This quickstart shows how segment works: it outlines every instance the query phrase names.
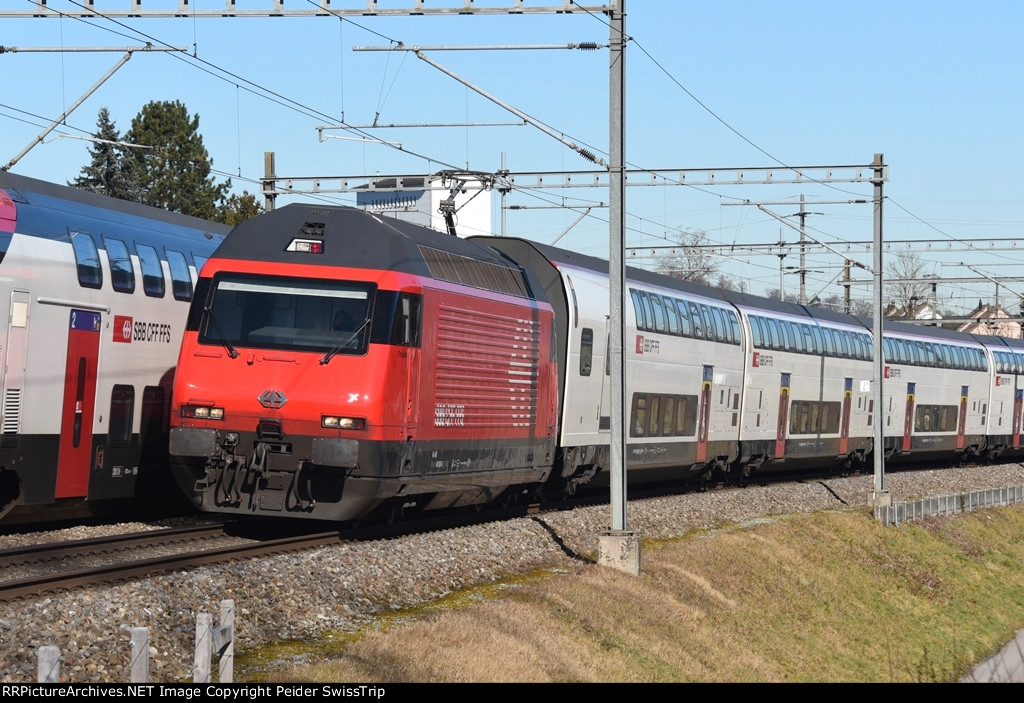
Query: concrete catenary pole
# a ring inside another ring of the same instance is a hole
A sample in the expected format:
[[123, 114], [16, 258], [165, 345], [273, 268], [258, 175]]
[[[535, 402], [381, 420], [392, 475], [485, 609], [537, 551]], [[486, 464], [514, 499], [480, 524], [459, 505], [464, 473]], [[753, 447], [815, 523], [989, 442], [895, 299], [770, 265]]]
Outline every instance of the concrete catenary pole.
[[624, 318], [625, 302], [625, 162], [625, 50], [627, 38], [625, 31], [625, 0], [617, 0], [615, 9], [609, 11], [610, 40], [609, 115], [610, 138], [609, 153], [609, 222], [609, 314], [610, 340], [609, 344], [611, 400], [610, 433], [611, 530], [599, 537], [599, 563], [630, 573], [638, 574], [640, 570], [640, 541], [638, 536], [627, 531], [626, 478], [626, 418], [627, 398], [625, 386]]

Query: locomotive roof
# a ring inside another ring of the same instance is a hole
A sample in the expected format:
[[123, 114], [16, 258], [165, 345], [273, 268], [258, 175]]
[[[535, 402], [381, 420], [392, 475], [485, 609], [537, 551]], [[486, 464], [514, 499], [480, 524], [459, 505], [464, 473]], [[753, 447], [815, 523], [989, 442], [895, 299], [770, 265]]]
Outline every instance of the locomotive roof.
[[[384, 217], [354, 207], [301, 204], [290, 204], [256, 217], [235, 227], [216, 252], [215, 258], [263, 261], [273, 263], [295, 263], [394, 271], [443, 280], [527, 298], [543, 297], [527, 272], [490, 249], [466, 240], [397, 219]], [[289, 245], [296, 239], [323, 243], [322, 253], [314, 256], [308, 253], [288, 250]]]

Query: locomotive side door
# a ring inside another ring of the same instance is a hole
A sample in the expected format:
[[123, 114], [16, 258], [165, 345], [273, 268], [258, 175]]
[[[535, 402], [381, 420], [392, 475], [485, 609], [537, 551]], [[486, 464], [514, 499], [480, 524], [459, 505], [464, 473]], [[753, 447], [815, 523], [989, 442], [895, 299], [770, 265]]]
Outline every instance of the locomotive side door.
[[391, 340], [401, 347], [398, 352], [400, 363], [404, 365], [406, 406], [404, 416], [405, 438], [405, 449], [400, 471], [404, 473], [418, 470], [414, 463], [413, 450], [417, 437], [421, 411], [420, 405], [421, 401], [422, 333], [423, 301], [422, 295], [409, 293], [400, 293], [398, 301], [398, 307], [395, 312], [398, 322], [396, 329], [398, 338]]
[[405, 353], [407, 386], [407, 405], [405, 423], [408, 431], [413, 432], [419, 423], [420, 400], [421, 336], [422, 314], [422, 296], [404, 293], [399, 297], [397, 314], [400, 318], [401, 342]]
[[88, 481], [92, 449], [92, 430], [95, 402], [101, 321], [101, 313], [76, 309], [71, 309], [69, 317], [69, 327], [61, 426], [56, 493], [55, 498], [87, 496]]

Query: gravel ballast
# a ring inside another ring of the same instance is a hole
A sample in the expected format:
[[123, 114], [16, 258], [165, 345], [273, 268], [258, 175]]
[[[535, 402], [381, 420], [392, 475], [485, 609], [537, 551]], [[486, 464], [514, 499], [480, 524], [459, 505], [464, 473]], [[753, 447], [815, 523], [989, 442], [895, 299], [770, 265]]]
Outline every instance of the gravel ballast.
[[[543, 567], [558, 568], [580, 564], [576, 555], [595, 555], [598, 536], [610, 523], [607, 505], [398, 538], [321, 548], [305, 552], [175, 572], [115, 585], [87, 587], [68, 592], [7, 603], [0, 613], [0, 683], [36, 682], [37, 650], [42, 645], [57, 645], [61, 651], [62, 680], [75, 683], [129, 682], [129, 644], [131, 627], [150, 628], [150, 679], [154, 682], [188, 681], [192, 674], [196, 612], [206, 612], [218, 619], [221, 599], [233, 599], [236, 607], [236, 654], [262, 645], [288, 640], [315, 638], [331, 631], [352, 631], [379, 612], [423, 603], [462, 589]], [[645, 538], [669, 538], [764, 516], [866, 506], [874, 484], [871, 475], [711, 491], [629, 502], [628, 526]], [[894, 500], [961, 494], [972, 490], [1024, 485], [1024, 468], [1018, 464], [888, 474], [887, 486]], [[0, 548], [38, 540], [34, 535], [0, 536]], [[98, 528], [76, 528], [46, 540], [92, 536]], [[125, 533], [148, 527], [135, 524], [118, 526]]]

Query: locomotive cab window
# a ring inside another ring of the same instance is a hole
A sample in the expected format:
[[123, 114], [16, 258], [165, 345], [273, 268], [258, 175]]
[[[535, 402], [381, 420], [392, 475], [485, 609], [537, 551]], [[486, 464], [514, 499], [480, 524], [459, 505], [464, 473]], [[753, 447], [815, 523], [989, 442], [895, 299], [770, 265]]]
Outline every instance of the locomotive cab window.
[[[199, 326], [199, 343], [204, 344], [326, 352], [326, 361], [338, 354], [362, 354], [366, 352], [371, 334], [372, 303], [376, 293], [375, 285], [358, 282], [233, 274], [218, 274], [214, 279], [208, 299], [208, 309]], [[414, 306], [410, 300], [410, 317], [414, 312]], [[418, 330], [410, 330], [410, 336], [418, 335]]]
[[422, 296], [414, 293], [378, 290], [373, 305], [372, 327], [370, 342], [374, 343], [408, 347], [421, 347], [422, 313]]
[[392, 343], [404, 346], [418, 347], [420, 343], [422, 296], [403, 292], [399, 297], [396, 311], [392, 336]]

